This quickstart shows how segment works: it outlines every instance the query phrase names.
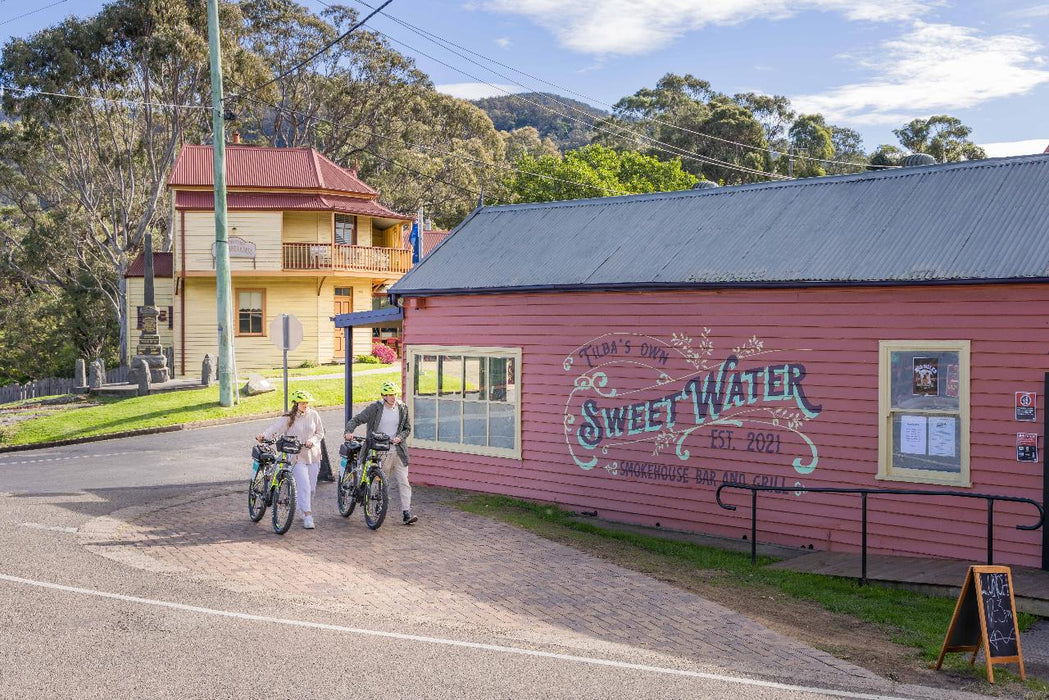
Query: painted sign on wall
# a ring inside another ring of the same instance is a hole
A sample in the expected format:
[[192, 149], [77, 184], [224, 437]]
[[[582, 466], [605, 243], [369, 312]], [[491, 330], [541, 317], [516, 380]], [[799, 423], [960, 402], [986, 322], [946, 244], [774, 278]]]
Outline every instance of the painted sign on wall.
[[[640, 477], [687, 483], [703, 483], [714, 478], [710, 470], [684, 466], [696, 448], [742, 452], [774, 459], [780, 456], [798, 474], [811, 474], [818, 465], [818, 449], [803, 429], [806, 422], [818, 416], [823, 408], [807, 393], [805, 364], [792, 361], [776, 361], [782, 350], [770, 349], [756, 336], [726, 352], [718, 353], [706, 327], [698, 338], [675, 332], [669, 339], [634, 333], [610, 332], [580, 346], [564, 359], [563, 370], [575, 376], [564, 410], [564, 429], [567, 448], [575, 464], [586, 471], [599, 466], [613, 474], [634, 473]], [[666, 455], [680, 466], [650, 463], [627, 457], [640, 447], [650, 450], [653, 456]]]

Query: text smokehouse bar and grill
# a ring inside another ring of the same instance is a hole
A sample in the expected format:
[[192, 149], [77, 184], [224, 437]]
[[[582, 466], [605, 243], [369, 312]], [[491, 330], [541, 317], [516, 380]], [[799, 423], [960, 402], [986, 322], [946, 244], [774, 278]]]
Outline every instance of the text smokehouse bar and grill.
[[[1042, 500], [1041, 396], [1049, 358], [1049, 155], [898, 169], [854, 175], [649, 195], [479, 208], [391, 289], [403, 314], [406, 400], [413, 411], [412, 479], [426, 483], [549, 501], [610, 519], [736, 538], [750, 532], [749, 493], [731, 490], [724, 497], [742, 507], [730, 513], [715, 503], [715, 488], [724, 483], [773, 486], [761, 496], [761, 541], [833, 551], [857, 551], [861, 535], [860, 499], [853, 495], [805, 492], [802, 487], [897, 488], [988, 493]], [[871, 553], [981, 560], [986, 556], [986, 503], [980, 499], [885, 495], [868, 501], [868, 540]], [[994, 516], [995, 563], [1042, 567], [1042, 532], [1015, 529], [1037, 517], [1029, 504], [998, 502]], [[1014, 410], [1019, 394], [1027, 395], [1027, 411]], [[355, 326], [350, 314], [335, 324]]]

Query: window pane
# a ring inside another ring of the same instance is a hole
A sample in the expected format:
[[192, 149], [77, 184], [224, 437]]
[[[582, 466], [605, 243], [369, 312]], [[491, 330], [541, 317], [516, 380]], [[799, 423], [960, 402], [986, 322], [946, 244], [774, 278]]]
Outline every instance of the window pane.
[[463, 364], [461, 356], [439, 356], [438, 393], [441, 397], [450, 395], [461, 396], [463, 385]]
[[894, 412], [892, 416], [893, 444], [892, 467], [899, 468], [925, 470], [933, 472], [959, 474], [961, 470], [961, 447], [960, 420], [957, 415], [915, 415], [904, 412]]
[[336, 244], [345, 245], [353, 245], [356, 243], [355, 238], [355, 217], [349, 215], [335, 214], [335, 240]]
[[464, 397], [468, 400], [482, 400], [486, 399], [485, 381], [487, 365], [486, 358], [478, 357], [466, 357], [464, 361], [465, 367], [465, 376]]
[[437, 381], [438, 355], [415, 355], [414, 392], [416, 396], [431, 396], [436, 393]]
[[256, 313], [254, 311], [251, 316], [251, 320], [250, 325], [251, 329], [250, 332], [254, 334], [260, 334], [263, 332], [262, 327], [262, 317], [261, 312]]
[[452, 399], [438, 399], [438, 442], [461, 443], [462, 402], [457, 398]]
[[413, 435], [417, 438], [423, 440], [436, 440], [436, 399], [432, 398], [421, 398], [417, 397], [414, 401], [414, 412], [412, 430]]
[[516, 426], [515, 419], [515, 408], [514, 404], [492, 403], [489, 407], [489, 446], [510, 449], [515, 449]]
[[464, 401], [463, 406], [463, 444], [487, 446], [487, 403], [482, 401]]
[[244, 311], [239, 311], [238, 328], [238, 332], [246, 334], [251, 332], [251, 317], [250, 312]]
[[908, 350], [891, 352], [891, 408], [896, 409], [913, 409], [955, 411], [959, 410], [960, 368], [959, 353], [955, 351], [935, 351]]
[[489, 400], [496, 401], [516, 402], [516, 384], [514, 358], [498, 358], [492, 357], [489, 362], [490, 374], [490, 383]]

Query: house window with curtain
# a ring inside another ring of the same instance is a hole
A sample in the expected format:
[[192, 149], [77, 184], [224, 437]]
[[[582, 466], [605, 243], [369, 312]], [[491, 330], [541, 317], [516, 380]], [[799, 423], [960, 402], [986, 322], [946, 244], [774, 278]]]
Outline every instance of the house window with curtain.
[[236, 293], [238, 314], [237, 329], [236, 336], [264, 336], [265, 300], [265, 291], [258, 289], [238, 289]]
[[413, 422], [412, 445], [454, 452], [461, 452], [520, 459], [520, 371], [521, 349], [424, 346], [414, 346], [410, 351], [409, 387]]
[[969, 395], [970, 341], [909, 341], [881, 341], [880, 346], [880, 412], [879, 479], [966, 487], [971, 486], [969, 464]]
[[341, 245], [357, 245], [356, 230], [356, 217], [352, 215], [342, 214], [335, 214], [335, 243]]

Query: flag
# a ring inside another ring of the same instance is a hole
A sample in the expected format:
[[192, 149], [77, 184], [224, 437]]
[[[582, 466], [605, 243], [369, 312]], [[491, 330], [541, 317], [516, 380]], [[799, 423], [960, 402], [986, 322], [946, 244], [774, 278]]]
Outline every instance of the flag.
[[419, 263], [421, 256], [420, 252], [421, 248], [421, 237], [418, 222], [412, 224], [411, 232], [409, 238], [409, 242], [412, 248], [412, 264]]

